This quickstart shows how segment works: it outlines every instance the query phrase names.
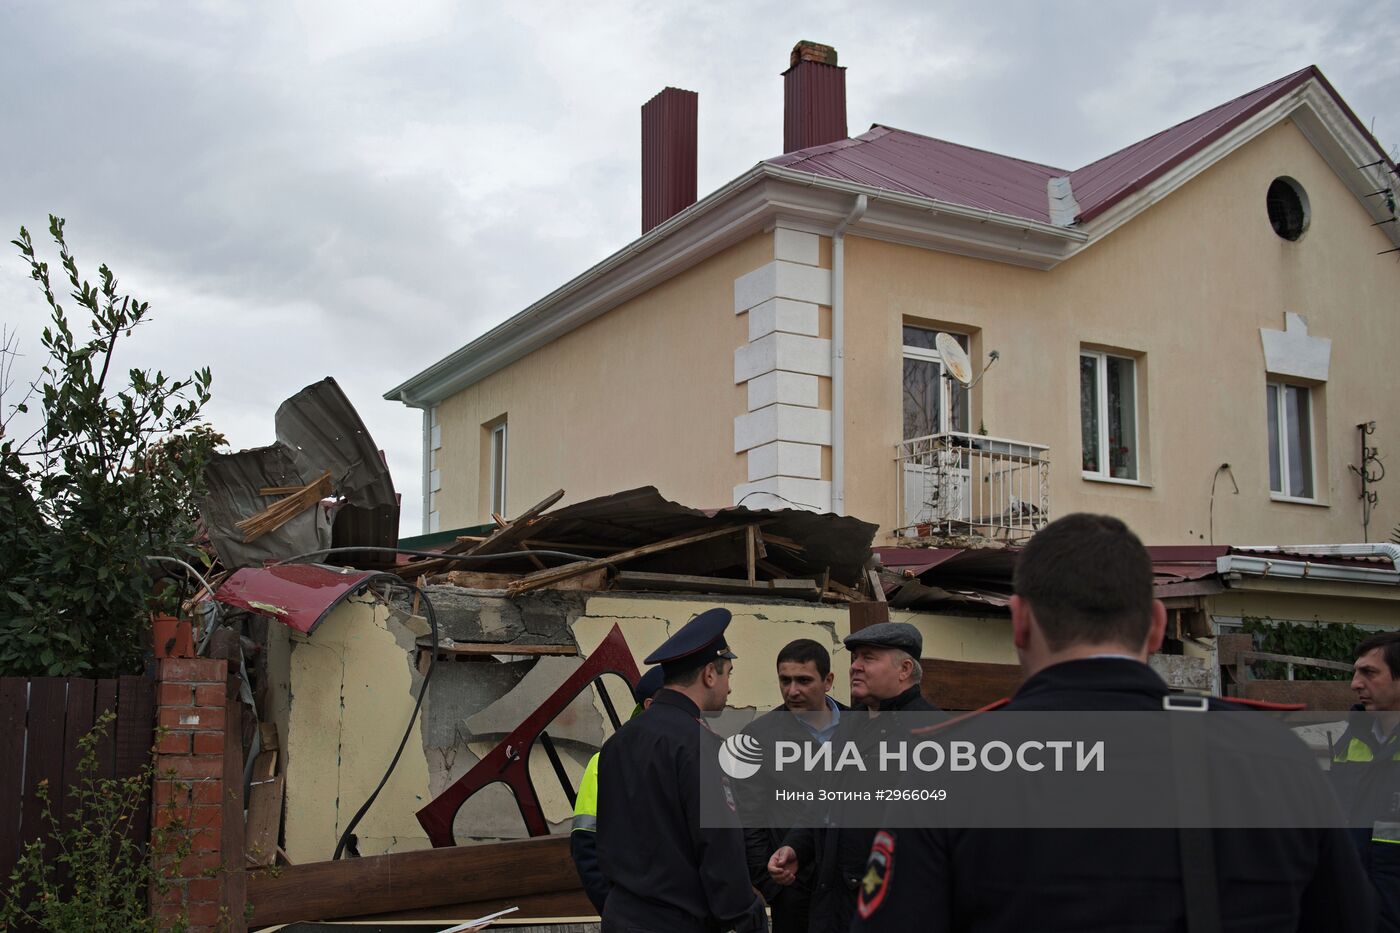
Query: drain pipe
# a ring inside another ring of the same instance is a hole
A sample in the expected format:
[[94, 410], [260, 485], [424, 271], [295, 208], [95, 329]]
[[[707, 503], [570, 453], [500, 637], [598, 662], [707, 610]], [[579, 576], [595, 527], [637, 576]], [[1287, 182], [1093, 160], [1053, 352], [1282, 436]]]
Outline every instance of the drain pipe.
[[422, 478], [421, 501], [422, 515], [421, 522], [422, 534], [430, 534], [432, 451], [433, 405], [424, 405], [423, 410], [422, 443]]
[[832, 389], [831, 435], [832, 449], [832, 512], [845, 515], [844, 476], [844, 240], [847, 229], [862, 218], [868, 207], [868, 198], [864, 193], [856, 197], [852, 210], [834, 229], [832, 237], [831, 357]]

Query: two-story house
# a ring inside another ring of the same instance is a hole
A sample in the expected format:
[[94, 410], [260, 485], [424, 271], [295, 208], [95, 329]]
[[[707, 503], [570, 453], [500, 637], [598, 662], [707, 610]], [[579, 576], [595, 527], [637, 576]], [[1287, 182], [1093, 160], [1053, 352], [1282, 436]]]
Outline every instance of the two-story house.
[[696, 95], [668, 88], [643, 107], [643, 234], [614, 254], [386, 394], [423, 411], [425, 532], [467, 525], [518, 512], [560, 486], [573, 501], [645, 484], [692, 506], [792, 506], [852, 514], [881, 524], [883, 540], [930, 533], [1020, 537], [1048, 517], [1082, 509], [1117, 514], [1155, 544], [1384, 540], [1400, 518], [1400, 498], [1382, 486], [1366, 532], [1355, 465], [1365, 445], [1395, 447], [1400, 327], [1400, 223], [1395, 222], [1396, 166], [1315, 66], [1296, 72], [1078, 169], [1047, 166], [881, 125], [847, 137], [844, 78], [832, 49], [800, 43], [785, 74], [785, 151], [695, 201]]

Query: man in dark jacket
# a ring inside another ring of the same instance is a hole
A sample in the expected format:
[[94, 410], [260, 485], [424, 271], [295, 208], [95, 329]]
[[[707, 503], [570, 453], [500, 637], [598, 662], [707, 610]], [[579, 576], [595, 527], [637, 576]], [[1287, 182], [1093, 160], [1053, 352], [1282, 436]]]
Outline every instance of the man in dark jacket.
[[1351, 685], [1359, 700], [1353, 711], [1368, 714], [1355, 716], [1334, 748], [1330, 776], [1349, 818], [1358, 852], [1376, 891], [1380, 907], [1380, 929], [1392, 933], [1400, 930], [1400, 792], [1400, 700], [1400, 632], [1380, 633], [1361, 642], [1354, 651], [1354, 674]]
[[[851, 653], [850, 682], [852, 703], [856, 710], [844, 717], [831, 739], [837, 748], [854, 742], [864, 759], [872, 760], [881, 742], [892, 738], [908, 725], [882, 713], [938, 710], [922, 696], [921, 633], [909, 623], [886, 622], [873, 625], [847, 637], [843, 642]], [[849, 928], [855, 909], [857, 894], [876, 829], [845, 826], [814, 827], [810, 825], [792, 830], [770, 858], [768, 867], [771, 878], [782, 886], [792, 884], [805, 866], [813, 866], [809, 927], [810, 933], [843, 933]]]
[[695, 617], [645, 660], [663, 666], [664, 684], [649, 709], [627, 723], [603, 745], [599, 762], [597, 849], [602, 873], [612, 885], [602, 911], [603, 933], [767, 933], [765, 903], [748, 881], [743, 835], [736, 816], [725, 826], [701, 827], [701, 812], [734, 813], [735, 803], [729, 780], [704, 780], [701, 762], [717, 761], [722, 741], [707, 726], [702, 713], [724, 710], [734, 656], [723, 637], [731, 612], [716, 608]]
[[[781, 648], [776, 660], [776, 672], [783, 704], [754, 721], [745, 731], [756, 738], [764, 748], [773, 748], [778, 741], [795, 742], [804, 745], [828, 743], [840, 724], [843, 711], [849, 709], [830, 696], [834, 680], [829, 652], [817, 640], [798, 639]], [[764, 826], [746, 826], [745, 836], [751, 880], [770, 904], [773, 933], [806, 933], [815, 865], [805, 865], [791, 885], [781, 886], [770, 877], [767, 868], [772, 853], [782, 845], [791, 825], [769, 800], [744, 804], [770, 816]], [[749, 790], [749, 785], [740, 785], [741, 796]]]
[[[1217, 741], [1191, 767], [1250, 788], [1270, 782], [1291, 788], [1325, 815], [1304, 825], [1334, 828], [1227, 829], [980, 829], [887, 827], [877, 834], [862, 886], [853, 931], [1003, 933], [1132, 929], [1136, 933], [1368, 930], [1374, 927], [1373, 899], [1321, 773], [1300, 741], [1280, 729], [1268, 731], [1279, 743], [1266, 760], [1232, 754], [1233, 748]], [[1152, 562], [1140, 542], [1120, 520], [1077, 513], [1050, 524], [1032, 539], [1018, 560], [1011, 606], [1013, 638], [1027, 679], [1004, 710], [1165, 711], [1168, 687], [1145, 662], [1162, 644], [1167, 612], [1153, 596]], [[1211, 698], [1204, 706], [1221, 710], [1238, 704]], [[1206, 734], [1233, 729], [1227, 720]], [[1200, 716], [1201, 712], [1167, 712], [1171, 716]]]

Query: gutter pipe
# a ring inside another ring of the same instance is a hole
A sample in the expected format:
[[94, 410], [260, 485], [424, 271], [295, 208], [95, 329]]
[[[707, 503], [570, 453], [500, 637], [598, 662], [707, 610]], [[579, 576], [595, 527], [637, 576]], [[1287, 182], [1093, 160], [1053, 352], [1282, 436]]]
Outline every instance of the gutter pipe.
[[425, 404], [422, 409], [423, 415], [422, 438], [422, 512], [421, 521], [422, 535], [431, 533], [430, 523], [432, 454], [432, 426], [434, 406]]
[[[1267, 578], [1303, 579], [1390, 585], [1400, 585], [1400, 570], [1375, 567], [1357, 567], [1301, 560], [1292, 556], [1276, 559], [1264, 555], [1284, 550], [1276, 547], [1249, 548], [1250, 554], [1232, 553], [1217, 558], [1217, 572], [1223, 576], [1235, 574]], [[1400, 553], [1400, 546], [1386, 544], [1382, 545], [1344, 545], [1314, 546], [1286, 549], [1293, 552], [1302, 551], [1322, 556], [1382, 556], [1391, 558], [1393, 568], [1400, 565], [1396, 560]]]
[[844, 478], [844, 272], [844, 240], [847, 229], [861, 219], [868, 209], [868, 196], [859, 193], [849, 214], [835, 227], [832, 237], [832, 333], [831, 356], [832, 388], [831, 438], [832, 442], [832, 511], [839, 515], [845, 515]]

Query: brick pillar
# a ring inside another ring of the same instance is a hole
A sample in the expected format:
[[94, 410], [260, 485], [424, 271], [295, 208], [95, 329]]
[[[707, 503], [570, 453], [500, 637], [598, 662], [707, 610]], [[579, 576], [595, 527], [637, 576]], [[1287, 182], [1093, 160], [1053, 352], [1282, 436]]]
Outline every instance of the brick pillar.
[[[229, 662], [223, 659], [167, 658], [159, 662], [153, 826], [154, 842], [168, 854], [157, 862], [171, 880], [171, 886], [153, 906], [160, 916], [172, 920], [185, 912], [191, 933], [243, 928], [243, 899], [227, 896], [242, 885], [230, 884], [230, 873], [242, 874], [241, 859], [230, 859], [227, 835], [235, 835], [240, 857], [242, 845], [242, 813], [241, 746], [236, 692], [230, 702]], [[177, 864], [172, 855], [183, 840], [189, 843], [189, 852]], [[226, 817], [236, 824], [225, 831]]]

